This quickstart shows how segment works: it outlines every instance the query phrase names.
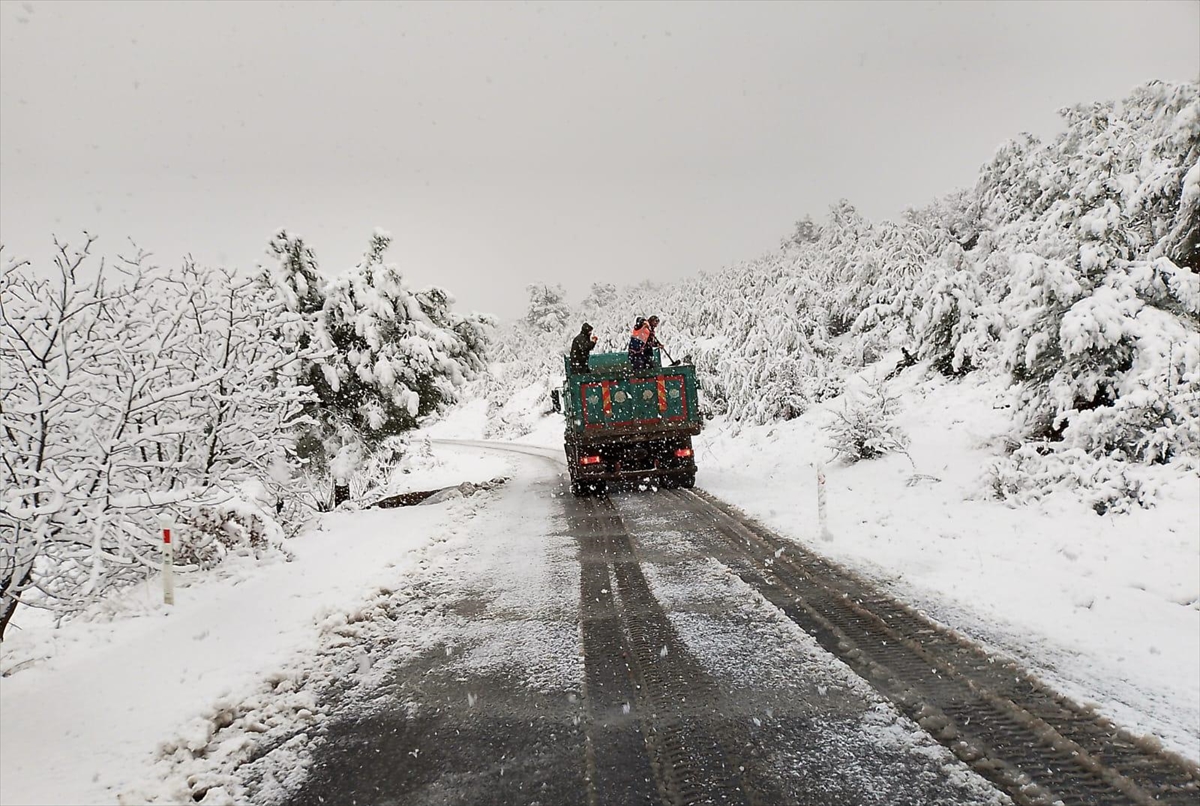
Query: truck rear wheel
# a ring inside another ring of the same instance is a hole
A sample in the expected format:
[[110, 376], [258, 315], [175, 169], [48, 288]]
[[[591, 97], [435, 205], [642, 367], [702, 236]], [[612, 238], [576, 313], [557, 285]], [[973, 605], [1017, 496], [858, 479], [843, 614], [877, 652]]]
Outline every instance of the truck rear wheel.
[[689, 474], [678, 478], [678, 485], [686, 489], [692, 489], [695, 484], [695, 474]]

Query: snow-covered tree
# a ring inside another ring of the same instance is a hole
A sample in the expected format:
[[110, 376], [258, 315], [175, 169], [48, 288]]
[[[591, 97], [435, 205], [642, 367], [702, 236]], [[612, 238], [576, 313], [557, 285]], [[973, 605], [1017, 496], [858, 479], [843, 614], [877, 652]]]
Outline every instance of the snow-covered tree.
[[586, 311], [593, 311], [602, 310], [608, 307], [618, 298], [617, 287], [611, 283], [593, 283], [587, 296], [581, 306]]
[[527, 286], [529, 297], [529, 305], [525, 319], [531, 326], [546, 332], [552, 332], [563, 328], [570, 318], [571, 312], [565, 301], [565, 292], [562, 286], [543, 283], [535, 283]]
[[916, 286], [916, 295], [925, 301], [912, 321], [918, 357], [929, 361], [934, 368], [946, 375], [957, 376], [981, 368], [1003, 329], [1003, 319], [974, 262], [970, 261], [958, 243], [950, 243]]
[[782, 245], [786, 248], [789, 245], [801, 245], [813, 242], [817, 240], [820, 234], [820, 227], [813, 221], [811, 216], [806, 216], [796, 222], [792, 233], [784, 240]]
[[452, 297], [439, 287], [413, 293], [407, 286], [397, 265], [383, 262], [391, 237], [377, 229], [360, 264], [329, 282], [323, 289], [324, 304], [315, 319], [312, 343], [317, 351], [308, 376], [320, 400], [311, 413], [319, 423], [329, 459], [338, 454], [343, 445], [361, 442], [368, 450], [385, 439], [416, 427], [418, 419], [456, 401], [458, 387], [484, 367], [486, 317], [463, 317], [451, 311]]
[[1200, 369], [1191, 359], [1200, 315], [1200, 277], [1171, 260], [1189, 228], [1186, 218], [1194, 203], [1188, 178], [1200, 156], [1200, 92], [1195, 84], [1170, 85], [1154, 82], [1139, 88], [1123, 102], [1081, 105], [1063, 111], [1069, 127], [1053, 144], [1042, 148], [1036, 161], [1053, 166], [1054, 195], [1043, 194], [1034, 210], [1002, 209], [999, 231], [1013, 235], [1020, 246], [1002, 305], [1009, 323], [1004, 355], [1006, 365], [1020, 385], [1018, 399], [1029, 436], [1060, 439], [1091, 452], [1119, 451], [1139, 460], [1161, 460], [1198, 446], [1191, 428], [1178, 428], [1196, 415], [1164, 401], [1188, 399]]
[[190, 261], [172, 272], [148, 265], [145, 253], [97, 267], [89, 237], [80, 249], [56, 242], [55, 277], [48, 278], [23, 262], [6, 262], [0, 276], [0, 551], [0, 636], [19, 602], [70, 611], [116, 585], [139, 579], [157, 567], [156, 514], [169, 511], [185, 521], [197, 506], [220, 509], [239, 484], [252, 482], [276, 500], [291, 478], [291, 439], [309, 392], [296, 378], [303, 352], [274, 337], [298, 320], [255, 282], [226, 271], [200, 268]]
[[277, 260], [264, 269], [264, 279], [279, 295], [287, 310], [306, 316], [314, 315], [323, 308], [324, 298], [322, 291], [324, 282], [320, 277], [314, 252], [300, 236], [292, 234], [281, 228], [270, 240], [267, 252]]
[[834, 419], [825, 427], [835, 453], [849, 463], [880, 457], [893, 452], [902, 452], [908, 447], [908, 438], [894, 421], [899, 399], [891, 394], [882, 380], [870, 385], [851, 401], [847, 401], [841, 410], [834, 412]]

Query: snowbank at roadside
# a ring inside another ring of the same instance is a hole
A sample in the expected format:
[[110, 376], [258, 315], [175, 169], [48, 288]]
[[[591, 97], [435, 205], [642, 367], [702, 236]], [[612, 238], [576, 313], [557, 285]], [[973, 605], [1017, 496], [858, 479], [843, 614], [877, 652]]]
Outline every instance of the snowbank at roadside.
[[[44, 613], [26, 609], [18, 612], [10, 638], [3, 643], [3, 665], [11, 674], [0, 679], [0, 804], [109, 804], [132, 786], [147, 796], [169, 797], [166, 793], [143, 791], [161, 743], [172, 742], [203, 746], [211, 737], [214, 711], [243, 701], [270, 679], [290, 691], [315, 663], [309, 656], [372, 598], [399, 585], [422, 561], [422, 553], [454, 532], [479, 504], [474, 498], [436, 506], [326, 514], [308, 532], [286, 542], [290, 556], [263, 563], [247, 557], [229, 559], [213, 574], [178, 580], [175, 606], [164, 608], [157, 578], [128, 590], [98, 608], [55, 629]], [[316, 709], [310, 693], [296, 692], [288, 718], [312, 718]], [[480, 481], [507, 467], [503, 459], [472, 462]], [[465, 463], [458, 454], [441, 467], [462, 470]], [[421, 487], [429, 489], [437, 479], [417, 473]], [[239, 739], [218, 752], [235, 753]], [[272, 726], [250, 724], [249, 732]]]
[[465, 482], [480, 484], [507, 474], [510, 464], [506, 458], [492, 453], [473, 455], [455, 451], [437, 450], [435, 446], [426, 443], [423, 437], [435, 438], [426, 430], [421, 430], [412, 443], [412, 449], [403, 461], [402, 472], [393, 472], [385, 490], [378, 491], [380, 496], [392, 495], [421, 490], [432, 490], [456, 486]]

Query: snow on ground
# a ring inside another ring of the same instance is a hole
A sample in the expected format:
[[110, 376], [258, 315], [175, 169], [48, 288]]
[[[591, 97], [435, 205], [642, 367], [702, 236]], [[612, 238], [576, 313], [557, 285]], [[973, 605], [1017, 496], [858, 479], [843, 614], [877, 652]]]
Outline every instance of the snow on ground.
[[[578, 575], [572, 539], [551, 525], [550, 502], [559, 489], [558, 468], [546, 462], [521, 462], [507, 485], [450, 505], [470, 508], [451, 518], [444, 533], [414, 551], [401, 572], [349, 611], [334, 613], [322, 622], [322, 637], [314, 653], [299, 653], [284, 674], [274, 674], [242, 701], [224, 701], [166, 745], [164, 755], [152, 774], [122, 794], [122, 803], [177, 802], [189, 796], [206, 804], [277, 803], [301, 787], [326, 735], [312, 726], [328, 719], [369, 719], [376, 710], [418, 712], [423, 706], [394, 685], [433, 655], [462, 683], [472, 704], [490, 696], [490, 682], [498, 675], [543, 693], [578, 697], [582, 679], [577, 603]], [[463, 462], [480, 456], [479, 450], [441, 446], [439, 457], [456, 451]]]
[[[471, 555], [454, 560], [465, 565], [456, 586], [461, 594], [487, 603], [474, 618], [458, 621], [446, 641], [456, 647], [456, 669], [467, 675], [481, 675], [501, 669], [511, 671], [528, 686], [540, 692], [577, 691], [583, 674], [578, 615], [579, 572], [576, 543], [561, 523], [560, 507], [554, 497], [562, 494], [561, 467], [549, 461], [533, 461], [517, 457], [512, 480], [499, 492], [498, 499], [471, 524]], [[441, 455], [458, 454], [468, 460], [510, 461], [513, 457], [502, 452], [444, 445]]]
[[[941, 622], [1020, 660], [1057, 688], [1135, 730], [1152, 733], [1177, 752], [1200, 760], [1200, 475], [1176, 467], [1146, 468], [1158, 485], [1155, 507], [1100, 515], [1073, 494], [1058, 492], [1028, 506], [1012, 507], [991, 497], [982, 478], [986, 464], [1000, 455], [1012, 420], [1001, 389], [969, 377], [959, 383], [928, 376], [919, 366], [898, 376], [891, 389], [902, 394], [898, 424], [910, 435], [912, 464], [903, 454], [849, 465], [834, 461], [823, 427], [844, 402], [841, 397], [824, 402], [793, 421], [740, 429], [718, 417], [695, 441], [700, 487], [737, 506], [781, 534], [871, 578]], [[521, 424], [522, 443], [561, 448], [562, 419], [530, 410]], [[815, 478], [819, 464], [826, 469], [830, 540], [820, 539]]]
[[[389, 475], [385, 487], [373, 493], [371, 499], [408, 492], [430, 490], [459, 485], [464, 482], [482, 483], [507, 474], [509, 467], [509, 459], [489, 452], [469, 454], [456, 451], [436, 450], [427, 442], [446, 430], [446, 426], [439, 422], [429, 428], [415, 432], [417, 436], [411, 438], [409, 452]], [[462, 409], [454, 409], [454, 415], [461, 420]], [[469, 422], [464, 430], [472, 433]], [[461, 428], [456, 421], [450, 425]]]
[[[205, 752], [210, 758], [186, 770], [192, 775], [245, 753], [248, 737], [319, 719], [311, 677], [336, 676], [348, 658], [334, 650], [354, 646], [360, 639], [355, 623], [375, 619], [380, 604], [427, 567], [431, 553], [453, 554], [467, 544], [462, 524], [495, 497], [491, 492], [434, 506], [325, 514], [314, 527], [286, 544], [293, 557], [257, 562], [248, 557], [233, 558], [210, 575], [179, 579], [174, 607], [163, 607], [157, 579], [128, 591], [94, 611], [54, 629], [44, 613], [25, 609], [18, 613], [0, 659], [8, 674], [0, 680], [0, 804], [82, 804], [114, 802], [122, 793], [128, 803], [157, 798], [173, 801], [190, 794], [185, 781], [173, 780], [153, 764], [160, 748]], [[475, 469], [480, 481], [509, 466], [495, 455], [484, 462], [447, 450], [437, 472]], [[219, 744], [213, 734], [232, 723], [242, 730]], [[370, 669], [359, 648], [349, 658]], [[418, 485], [430, 489], [437, 473], [430, 473]], [[221, 802], [219, 792], [204, 802]], [[432, 628], [415, 634], [436, 635]]]
[[1078, 498], [1064, 492], [1019, 508], [988, 498], [980, 478], [985, 462], [996, 455], [1009, 422], [1006, 411], [995, 409], [996, 390], [969, 382], [915, 382], [915, 372], [899, 379], [907, 404], [898, 421], [912, 439], [910, 454], [917, 471], [941, 479], [910, 484], [915, 469], [902, 454], [852, 465], [826, 464], [830, 541], [819, 538], [815, 467], [831, 456], [821, 427], [837, 400], [791, 422], [734, 431], [719, 423], [697, 439], [698, 485], [794, 539], [877, 580], [940, 621], [1021, 659], [1066, 693], [1095, 705], [1124, 725], [1152, 733], [1195, 760], [1200, 754], [1200, 479], [1166, 469], [1156, 507], [1100, 516]]
[[[573, 701], [582, 689], [582, 662], [578, 624], [578, 571], [573, 540], [554, 524], [554, 497], [560, 493], [559, 468], [549, 462], [520, 462], [507, 485], [458, 504], [486, 501], [453, 522], [447, 533], [419, 549], [402, 575], [352, 610], [331, 616], [315, 658], [299, 656], [281, 687], [275, 674], [232, 710], [220, 703], [194, 731], [168, 744], [154, 775], [124, 794], [124, 802], [177, 801], [189, 794], [207, 804], [279, 802], [302, 786], [326, 736], [310, 726], [328, 719], [354, 722], [401, 709], [413, 717], [430, 704], [405, 692], [427, 694], [425, 682], [435, 687], [428, 664], [432, 657], [464, 687], [469, 705], [487, 701], [497, 678], [518, 682], [531, 690]], [[440, 454], [458, 450], [464, 458], [479, 457], [479, 449], [442, 446]], [[404, 678], [417, 688], [396, 686]], [[411, 747], [414, 756], [425, 748]]]
[[488, 418], [488, 403], [485, 399], [479, 398], [465, 402], [449, 411], [445, 416], [421, 430], [421, 434], [431, 439], [483, 439], [486, 431]]

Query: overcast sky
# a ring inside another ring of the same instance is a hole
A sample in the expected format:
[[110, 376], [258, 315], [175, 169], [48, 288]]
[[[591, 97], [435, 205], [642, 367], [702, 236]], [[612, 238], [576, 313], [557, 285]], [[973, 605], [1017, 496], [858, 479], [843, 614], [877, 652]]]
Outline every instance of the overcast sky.
[[53, 232], [70, 238], [86, 227], [113, 253], [130, 237], [170, 264], [189, 251], [200, 260], [252, 267], [273, 230], [282, 225], [306, 235], [328, 275], [354, 265], [375, 225], [397, 236], [391, 254], [415, 287], [440, 283], [458, 297], [461, 307], [515, 317], [524, 310], [526, 282], [562, 281], [577, 301], [592, 281], [679, 277], [767, 252], [805, 213], [818, 217], [843, 196], [872, 218], [883, 218], [974, 181], [976, 171], [1002, 141], [1023, 131], [1052, 137], [1063, 104], [1120, 97], [1145, 79], [1196, 80], [1200, 74], [1200, 2], [934, 3], [528, 3], [81, 3], [5, 0], [0, 6], [0, 241], [22, 255], [44, 256]]

